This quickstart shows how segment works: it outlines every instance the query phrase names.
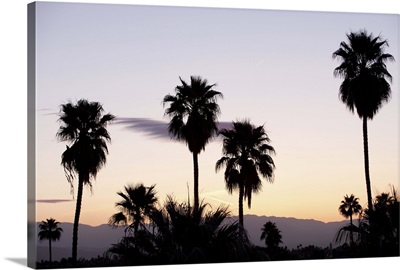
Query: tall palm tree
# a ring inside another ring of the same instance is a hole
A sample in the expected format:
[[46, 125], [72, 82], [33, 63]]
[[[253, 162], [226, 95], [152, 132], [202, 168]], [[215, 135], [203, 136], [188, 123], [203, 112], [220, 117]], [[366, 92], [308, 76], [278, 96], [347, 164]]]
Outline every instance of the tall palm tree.
[[352, 220], [353, 215], [358, 215], [362, 213], [362, 208], [358, 201], [359, 199], [360, 198], [356, 198], [352, 193], [349, 197], [346, 193], [346, 196], [344, 196], [344, 200], [342, 200], [340, 205], [338, 209], [341, 215], [345, 217], [346, 219], [350, 217], [350, 227], [348, 228], [350, 231], [350, 239], [352, 245], [353, 243], [353, 230], [354, 232], [353, 218]]
[[280, 230], [279, 230], [274, 222], [268, 221], [263, 226], [261, 230], [262, 232], [260, 239], [261, 240], [265, 240], [265, 242], [266, 246], [270, 249], [274, 249], [278, 247], [281, 242], [282, 244], [282, 238]]
[[216, 100], [223, 97], [222, 93], [214, 90], [216, 84], [208, 85], [207, 80], [196, 76], [191, 76], [191, 80], [190, 84], [179, 78], [182, 84], [175, 87], [176, 95], [166, 95], [163, 99], [163, 105], [170, 104], [164, 113], [170, 117], [170, 121], [168, 125], [169, 132], [173, 137], [179, 141], [185, 142], [193, 156], [194, 174], [194, 210], [197, 211], [199, 204], [199, 179], [198, 156], [202, 150], [204, 150], [206, 145], [212, 138], [214, 134], [218, 131], [217, 124], [217, 118], [221, 112]]
[[251, 207], [252, 192], [256, 193], [261, 190], [262, 183], [259, 174], [267, 180], [272, 183], [274, 179], [273, 170], [275, 169], [275, 165], [271, 155], [275, 153], [274, 148], [269, 144], [270, 140], [265, 131], [263, 126], [256, 127], [247, 120], [233, 122], [233, 130], [223, 129], [219, 132], [223, 139], [223, 157], [216, 162], [215, 168], [217, 172], [224, 166], [226, 167], [224, 176], [227, 189], [231, 193], [235, 190], [239, 189], [239, 223], [243, 229], [243, 199], [247, 199], [248, 207]]
[[70, 144], [62, 154], [61, 159], [61, 164], [64, 168], [66, 177], [71, 186], [71, 193], [74, 187], [73, 181], [77, 176], [78, 186], [75, 215], [73, 229], [72, 258], [75, 263], [77, 259], [78, 229], [81, 209], [83, 190], [84, 185], [92, 187], [92, 180], [95, 179], [98, 172], [106, 163], [106, 156], [108, 152], [107, 142], [111, 142], [111, 138], [106, 128], [108, 123], [112, 121], [115, 117], [110, 114], [103, 114], [104, 110], [101, 104], [97, 102], [90, 102], [84, 99], [80, 99], [75, 105], [70, 102], [61, 105], [59, 120], [61, 124], [56, 136], [62, 142], [67, 142]]
[[49, 261], [52, 262], [52, 249], [51, 242], [59, 240], [63, 231], [63, 229], [59, 227], [58, 227], [60, 223], [55, 220], [55, 219], [51, 218], [50, 219], [46, 219], [46, 221], [42, 221], [39, 225], [39, 230], [38, 236], [40, 241], [47, 240], [49, 240]]
[[375, 37], [371, 34], [368, 34], [366, 30], [347, 34], [348, 43], [344, 42], [340, 42], [340, 48], [333, 53], [333, 58], [339, 58], [341, 64], [334, 69], [334, 76], [344, 78], [339, 90], [339, 98], [353, 114], [356, 109], [358, 116], [362, 119], [363, 125], [364, 161], [368, 203], [368, 208], [372, 210], [372, 199], [369, 168], [368, 140], [367, 123], [367, 119], [372, 120], [375, 115], [383, 105], [389, 101], [391, 94], [391, 90], [390, 85], [387, 80], [391, 81], [392, 78], [386, 67], [386, 62], [395, 60], [393, 56], [384, 52], [385, 47], [388, 46], [387, 40], [383, 40], [380, 36]]
[[121, 225], [126, 226], [129, 231], [133, 228], [133, 231], [135, 238], [138, 234], [139, 226], [144, 227], [144, 222], [146, 218], [148, 218], [155, 209], [155, 205], [158, 200], [156, 196], [155, 185], [146, 188], [143, 184], [140, 183], [136, 185], [129, 185], [125, 186], [125, 192], [117, 192], [117, 194], [123, 199], [115, 204], [119, 212], [113, 215], [109, 220], [109, 224], [115, 226]]

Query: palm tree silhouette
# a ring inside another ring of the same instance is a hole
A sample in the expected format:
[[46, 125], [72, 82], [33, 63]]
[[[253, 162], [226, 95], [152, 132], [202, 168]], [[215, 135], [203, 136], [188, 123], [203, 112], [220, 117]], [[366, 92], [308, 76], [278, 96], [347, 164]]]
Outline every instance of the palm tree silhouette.
[[373, 252], [394, 256], [399, 256], [399, 216], [400, 212], [399, 210], [400, 204], [396, 189], [395, 189], [393, 185], [390, 192], [383, 192], [375, 197], [374, 201], [373, 210], [368, 209], [364, 210], [362, 226], [363, 226], [364, 238], [366, 240], [366, 244], [372, 245]]
[[262, 232], [260, 239], [261, 240], [265, 240], [265, 242], [266, 246], [270, 249], [274, 249], [278, 247], [281, 242], [282, 244], [282, 238], [280, 230], [279, 230], [274, 222], [268, 221], [263, 226], [261, 230]]
[[42, 221], [39, 225], [39, 230], [38, 236], [40, 241], [47, 240], [49, 240], [49, 261], [52, 262], [52, 251], [51, 242], [59, 240], [63, 231], [63, 229], [57, 226], [61, 224], [54, 219], [52, 218], [49, 219], [46, 219], [46, 221]]
[[223, 138], [223, 157], [216, 162], [215, 170], [218, 171], [224, 166], [226, 166], [224, 177], [227, 189], [231, 193], [238, 188], [239, 192], [239, 223], [243, 229], [243, 199], [247, 199], [248, 207], [251, 207], [252, 192], [256, 193], [261, 190], [262, 183], [259, 174], [272, 184], [274, 178], [273, 171], [275, 167], [274, 161], [270, 155], [275, 153], [274, 148], [269, 144], [270, 140], [265, 131], [263, 126], [256, 127], [247, 120], [233, 122], [233, 130], [222, 129], [219, 133]]
[[229, 222], [230, 213], [227, 207], [223, 206], [218, 207], [215, 211], [207, 211], [208, 205], [201, 202], [196, 212], [188, 203], [179, 203], [170, 196], [168, 196], [163, 208], [156, 210], [152, 215], [152, 219], [157, 229], [155, 235], [153, 235], [153, 240], [161, 258], [164, 258], [164, 262], [171, 263], [205, 263], [228, 262], [245, 260], [249, 254], [250, 242], [246, 235], [240, 236], [238, 232], [238, 222]]
[[368, 204], [368, 208], [372, 210], [372, 199], [369, 168], [367, 120], [372, 120], [374, 116], [383, 105], [384, 103], [388, 102], [391, 95], [391, 89], [387, 79], [391, 81], [391, 75], [387, 70], [385, 62], [394, 60], [393, 56], [384, 52], [384, 49], [388, 44], [387, 40], [382, 40], [380, 36], [374, 37], [365, 30], [359, 32], [347, 34], [348, 43], [340, 42], [340, 48], [333, 53], [332, 57], [337, 58], [341, 61], [340, 65], [334, 69], [334, 76], [340, 77], [344, 79], [339, 90], [339, 96], [341, 100], [353, 114], [356, 108], [358, 116], [362, 119], [363, 125], [364, 157], [364, 162]]
[[61, 105], [59, 120], [61, 124], [56, 136], [61, 142], [65, 141], [71, 144], [66, 146], [66, 150], [62, 153], [61, 160], [61, 164], [64, 168], [66, 177], [71, 186], [71, 192], [73, 192], [74, 185], [73, 184], [74, 179], [78, 176], [78, 186], [76, 206], [73, 229], [72, 254], [73, 261], [76, 262], [77, 258], [78, 230], [81, 209], [83, 190], [84, 185], [92, 187], [91, 181], [95, 179], [98, 172], [106, 163], [106, 156], [108, 152], [107, 142], [111, 142], [111, 138], [106, 128], [108, 123], [112, 121], [115, 117], [110, 114], [103, 114], [104, 109], [100, 103], [96, 102], [90, 102], [84, 99], [80, 99], [75, 105], [70, 102]]
[[168, 131], [173, 137], [179, 141], [185, 142], [193, 156], [194, 174], [194, 210], [197, 211], [199, 204], [199, 179], [198, 156], [201, 151], [205, 149], [206, 144], [210, 141], [213, 135], [218, 131], [217, 124], [217, 118], [220, 113], [220, 109], [217, 103], [218, 98], [223, 98], [223, 94], [212, 89], [217, 84], [208, 85], [207, 80], [196, 76], [191, 76], [191, 81], [189, 85], [179, 77], [182, 84], [175, 87], [176, 95], [166, 95], [163, 99], [163, 105], [170, 104], [165, 113], [171, 119], [168, 125]]
[[155, 205], [157, 201], [156, 193], [155, 189], [155, 185], [146, 188], [143, 184], [140, 183], [136, 185], [129, 185], [125, 186], [125, 192], [117, 192], [117, 194], [123, 199], [115, 204], [119, 212], [115, 214], [110, 218], [109, 223], [111, 225], [116, 226], [120, 225], [127, 226], [126, 231], [131, 232], [132, 228], [135, 238], [138, 234], [139, 226], [145, 229], [144, 224], [145, 219], [148, 218], [155, 209]]
[[346, 219], [350, 217], [350, 227], [346, 228], [350, 231], [350, 242], [352, 246], [354, 242], [353, 235], [353, 231], [357, 230], [355, 226], [353, 225], [353, 221], [352, 216], [358, 214], [358, 215], [362, 213], [362, 208], [358, 201], [359, 199], [360, 198], [356, 198], [352, 193], [349, 197], [346, 193], [346, 196], [344, 196], [344, 200], [342, 200], [340, 205], [338, 209], [341, 215], [345, 217]]

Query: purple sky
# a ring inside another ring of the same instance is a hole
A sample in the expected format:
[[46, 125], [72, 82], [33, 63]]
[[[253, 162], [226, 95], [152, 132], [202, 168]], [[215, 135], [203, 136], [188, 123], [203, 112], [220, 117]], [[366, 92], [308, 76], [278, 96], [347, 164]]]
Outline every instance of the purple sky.
[[[173, 92], [181, 77], [187, 81], [191, 75], [198, 75], [217, 85], [216, 89], [225, 95], [220, 102], [222, 123], [248, 118], [256, 125], [264, 125], [277, 154], [274, 158], [276, 164], [275, 181], [272, 185], [264, 181], [262, 192], [254, 196], [251, 209], [245, 209], [245, 213], [261, 215], [289, 216], [327, 221], [341, 220], [337, 207], [345, 194], [353, 193], [359, 198], [362, 205], [366, 204], [363, 158], [361, 120], [347, 111], [338, 98], [338, 90], [341, 80], [333, 77], [333, 70], [339, 63], [331, 58], [348, 31], [364, 29], [388, 39], [390, 46], [387, 51], [398, 60], [399, 36], [398, 16], [390, 15], [318, 12], [162, 7], [123, 5], [54, 4], [42, 2], [37, 7], [37, 200], [64, 200], [72, 197], [59, 160], [66, 144], [57, 142], [55, 137], [58, 127], [56, 114], [61, 103], [82, 98], [101, 102], [106, 110], [120, 119], [109, 127], [112, 139], [107, 166], [100, 171], [93, 187], [93, 194], [85, 190], [82, 212], [82, 223], [99, 224], [106, 222], [115, 211], [116, 193], [129, 183], [155, 184], [161, 202], [170, 193], [180, 200], [186, 200], [188, 186], [191, 195], [193, 189], [192, 158], [185, 144], [167, 140], [162, 97]], [[374, 194], [388, 189], [390, 184], [398, 185], [398, 73], [398, 63], [389, 63], [388, 68], [393, 77], [393, 94], [389, 104], [385, 105], [369, 126], [372, 189]], [[223, 172], [215, 173], [215, 163], [221, 156], [221, 141], [215, 140], [199, 156], [200, 176], [200, 196], [216, 207], [222, 202], [228, 204], [233, 214], [237, 214], [237, 194], [229, 195], [225, 188]], [[38, 220], [51, 216], [63, 221], [72, 221], [74, 204], [38, 204]]]

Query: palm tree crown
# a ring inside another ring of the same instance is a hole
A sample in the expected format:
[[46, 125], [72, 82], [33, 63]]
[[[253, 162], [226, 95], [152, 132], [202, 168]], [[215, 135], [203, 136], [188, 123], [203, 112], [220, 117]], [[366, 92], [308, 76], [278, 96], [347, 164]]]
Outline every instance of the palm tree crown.
[[69, 103], [61, 105], [59, 120], [61, 125], [57, 133], [57, 138], [61, 141], [69, 142], [70, 146], [66, 145], [66, 150], [62, 153], [61, 163], [64, 168], [67, 180], [71, 186], [71, 191], [73, 191], [73, 180], [78, 174], [78, 189], [76, 207], [74, 221], [72, 251], [72, 258], [75, 263], [77, 259], [77, 250], [78, 228], [82, 201], [83, 187], [85, 185], [92, 187], [91, 181], [96, 178], [97, 173], [106, 163], [106, 156], [108, 152], [107, 142], [111, 142], [111, 138], [106, 128], [108, 123], [112, 121], [115, 117], [110, 114], [103, 114], [104, 109], [100, 103], [96, 102], [90, 102], [84, 99], [80, 99], [76, 104]]
[[123, 199], [115, 204], [120, 211], [112, 216], [108, 223], [114, 226], [123, 225], [128, 226], [127, 229], [131, 229], [132, 226], [136, 237], [139, 226], [143, 226], [145, 219], [150, 216], [155, 209], [155, 205], [157, 201], [155, 186], [146, 187], [142, 184], [135, 185], [129, 185], [125, 186], [125, 192], [120, 192], [116, 193]]
[[213, 135], [218, 131], [217, 124], [217, 118], [220, 114], [220, 109], [217, 103], [218, 98], [223, 98], [223, 94], [212, 89], [217, 84], [208, 85], [208, 81], [200, 77], [192, 76], [190, 85], [180, 78], [182, 85], [176, 86], [175, 90], [176, 96], [166, 95], [163, 100], [163, 104], [169, 103], [170, 107], [166, 109], [165, 114], [171, 117], [168, 127], [169, 132], [178, 140], [185, 142], [188, 146], [190, 152], [199, 153], [205, 149], [205, 145], [209, 142]]
[[393, 56], [384, 52], [384, 49], [388, 44], [387, 40], [382, 40], [380, 36], [374, 37], [364, 30], [359, 32], [347, 34], [348, 43], [340, 42], [340, 48], [333, 53], [333, 58], [339, 58], [341, 63], [334, 71], [334, 75], [344, 79], [340, 87], [339, 96], [341, 100], [352, 113], [356, 109], [357, 113], [360, 118], [365, 118], [372, 119], [385, 102], [388, 102], [391, 95], [391, 91], [390, 86], [387, 80], [391, 81], [392, 77], [387, 70], [385, 62], [394, 60]]
[[262, 232], [260, 239], [261, 240], [265, 240], [265, 244], [266, 244], [268, 248], [272, 249], [278, 247], [281, 242], [282, 244], [282, 238], [280, 230], [279, 230], [274, 222], [268, 221], [263, 226], [261, 230]]
[[275, 165], [271, 155], [275, 153], [274, 148], [269, 144], [270, 140], [265, 131], [263, 126], [256, 127], [247, 120], [241, 121], [233, 122], [233, 129], [222, 129], [219, 133], [223, 138], [223, 157], [216, 162], [216, 171], [220, 170], [223, 166], [226, 166], [224, 177], [227, 189], [231, 194], [234, 189], [239, 189], [239, 216], [240, 224], [243, 225], [243, 219], [242, 200], [247, 199], [249, 209], [251, 206], [252, 192], [256, 193], [260, 191], [262, 184], [259, 174], [272, 184], [274, 177], [273, 170], [275, 169]]
[[194, 172], [194, 208], [197, 209], [199, 205], [198, 184], [198, 154], [202, 151], [218, 130], [217, 125], [217, 119], [221, 112], [217, 100], [223, 97], [222, 93], [214, 90], [216, 84], [208, 85], [208, 80], [195, 76], [191, 76], [191, 82], [189, 84], [180, 78], [181, 84], [175, 87], [176, 95], [166, 95], [163, 100], [163, 105], [170, 104], [165, 113], [171, 119], [168, 125], [169, 132], [174, 138], [187, 144], [189, 151], [193, 154]]
[[59, 227], [58, 227], [60, 223], [55, 220], [55, 219], [51, 218], [50, 219], [46, 219], [46, 221], [42, 221], [39, 225], [39, 230], [38, 236], [40, 241], [47, 240], [49, 240], [49, 259], [50, 263], [52, 261], [52, 257], [51, 242], [59, 240], [63, 231], [63, 229]]
[[46, 221], [42, 221], [39, 225], [39, 231], [38, 236], [40, 241], [47, 240], [55, 241], [59, 240], [63, 231], [63, 229], [59, 227], [58, 227], [60, 223], [55, 220], [56, 219], [51, 218], [50, 219], [46, 219]]
[[89, 102], [84, 99], [80, 99], [75, 105], [71, 103], [63, 104], [61, 106], [59, 118], [61, 125], [57, 133], [57, 138], [61, 141], [66, 141], [72, 143], [66, 149], [62, 155], [62, 164], [65, 170], [67, 178], [72, 187], [75, 174], [79, 174], [84, 184], [91, 186], [91, 179], [96, 177], [98, 171], [105, 165], [108, 152], [107, 142], [111, 142], [110, 135], [106, 128], [108, 123], [116, 117], [110, 114], [102, 114], [104, 110], [101, 104], [97, 102]]
[[350, 218], [350, 220], [352, 220], [352, 216], [358, 214], [359, 214], [362, 212], [362, 208], [358, 201], [359, 199], [360, 198], [356, 198], [352, 193], [349, 197], [346, 193], [346, 196], [344, 196], [344, 200], [342, 200], [338, 210], [339, 210], [340, 214], [344, 216], [346, 218]]

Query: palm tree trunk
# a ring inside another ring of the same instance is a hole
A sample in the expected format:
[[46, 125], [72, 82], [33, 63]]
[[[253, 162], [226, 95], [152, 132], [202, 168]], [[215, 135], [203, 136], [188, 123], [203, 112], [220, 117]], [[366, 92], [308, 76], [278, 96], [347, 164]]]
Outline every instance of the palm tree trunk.
[[198, 159], [198, 154], [194, 152], [193, 151], [193, 155], [194, 173], [194, 213], [197, 213], [199, 206], [199, 178]]
[[239, 233], [241, 237], [242, 235], [242, 234], [244, 227], [243, 209], [243, 202], [244, 192], [244, 188], [243, 184], [240, 184], [239, 189], [239, 231], [240, 229]]
[[135, 217], [134, 226], [134, 240], [135, 248], [139, 247], [138, 246], [138, 236], [139, 224], [138, 220], [139, 222], [139, 218], [137, 217]]
[[81, 174], [79, 176], [78, 190], [76, 206], [74, 222], [73, 228], [73, 232], [72, 251], [72, 259], [75, 264], [77, 260], [77, 253], [78, 235], [78, 231], [79, 221], [81, 209], [83, 190], [83, 180]]
[[51, 238], [49, 238], [49, 258], [50, 264], [52, 261], [52, 253], [51, 242]]
[[371, 211], [372, 209], [372, 198], [370, 182], [369, 165], [368, 143], [368, 138], [367, 123], [367, 119], [364, 115], [363, 120], [363, 133], [364, 153], [364, 159], [365, 173], [367, 192], [368, 207]]
[[351, 230], [350, 231], [350, 245], [352, 248], [353, 244], [353, 227], [352, 216], [350, 216], [350, 223], [351, 227], [350, 225]]

